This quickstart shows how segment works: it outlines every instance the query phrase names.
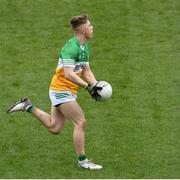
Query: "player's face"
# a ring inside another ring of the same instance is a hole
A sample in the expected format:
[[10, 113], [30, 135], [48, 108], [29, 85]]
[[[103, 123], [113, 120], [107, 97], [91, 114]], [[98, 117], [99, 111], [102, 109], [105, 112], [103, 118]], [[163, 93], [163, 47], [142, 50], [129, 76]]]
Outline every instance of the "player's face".
[[88, 19], [88, 21], [85, 25], [84, 23], [84, 35], [86, 39], [91, 39], [93, 36], [93, 27], [90, 22]]

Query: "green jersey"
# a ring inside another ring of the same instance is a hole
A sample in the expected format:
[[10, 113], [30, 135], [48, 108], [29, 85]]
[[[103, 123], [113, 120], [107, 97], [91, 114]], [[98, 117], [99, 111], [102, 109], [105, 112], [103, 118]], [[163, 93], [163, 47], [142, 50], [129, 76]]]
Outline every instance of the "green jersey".
[[60, 53], [58, 64], [57, 69], [56, 67], [56, 72], [53, 77], [50, 87], [51, 90], [58, 90], [62, 91], [65, 90], [69, 90], [73, 92], [73, 93], [77, 93], [78, 85], [75, 84], [64, 77], [64, 73], [63, 68], [66, 67], [72, 67], [74, 72], [78, 75], [80, 76], [82, 71], [85, 66], [85, 65], [89, 64], [89, 52], [87, 43], [84, 43], [82, 47], [76, 37], [74, 37], [68, 41], [61, 50]]
[[74, 37], [71, 39], [65, 44], [60, 53], [59, 62], [58, 66], [59, 65], [61, 67], [73, 67], [75, 72], [81, 70], [85, 66], [83, 65], [88, 64], [89, 58], [89, 52], [87, 43], [84, 43], [84, 44], [82, 47], [76, 37]]

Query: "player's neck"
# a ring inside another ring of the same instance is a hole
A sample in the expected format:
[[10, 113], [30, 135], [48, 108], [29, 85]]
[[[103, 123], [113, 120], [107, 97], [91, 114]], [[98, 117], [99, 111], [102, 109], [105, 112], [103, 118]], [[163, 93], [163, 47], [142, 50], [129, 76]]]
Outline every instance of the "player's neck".
[[80, 44], [81, 45], [83, 45], [86, 41], [86, 37], [85, 39], [84, 35], [79, 34], [75, 34], [76, 37]]

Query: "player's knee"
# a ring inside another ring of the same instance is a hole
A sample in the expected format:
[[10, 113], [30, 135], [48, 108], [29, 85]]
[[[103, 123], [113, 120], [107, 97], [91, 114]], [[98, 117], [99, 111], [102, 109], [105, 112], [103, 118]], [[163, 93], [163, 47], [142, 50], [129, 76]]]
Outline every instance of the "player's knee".
[[53, 135], [57, 135], [61, 133], [63, 128], [60, 128], [52, 127], [48, 129], [50, 133], [55, 134]]
[[48, 129], [50, 133], [55, 134], [53, 135], [58, 135], [61, 131], [60, 130]]
[[82, 119], [78, 121], [77, 125], [83, 129], [85, 129], [87, 124], [85, 119]]

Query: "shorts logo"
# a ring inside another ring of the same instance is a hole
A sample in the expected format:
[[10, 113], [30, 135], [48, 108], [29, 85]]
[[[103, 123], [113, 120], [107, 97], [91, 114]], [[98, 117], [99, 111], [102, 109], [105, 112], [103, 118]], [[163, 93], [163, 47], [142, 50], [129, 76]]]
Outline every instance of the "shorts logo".
[[72, 95], [65, 93], [64, 93], [58, 93], [55, 95], [56, 99], [59, 99], [64, 98]]

